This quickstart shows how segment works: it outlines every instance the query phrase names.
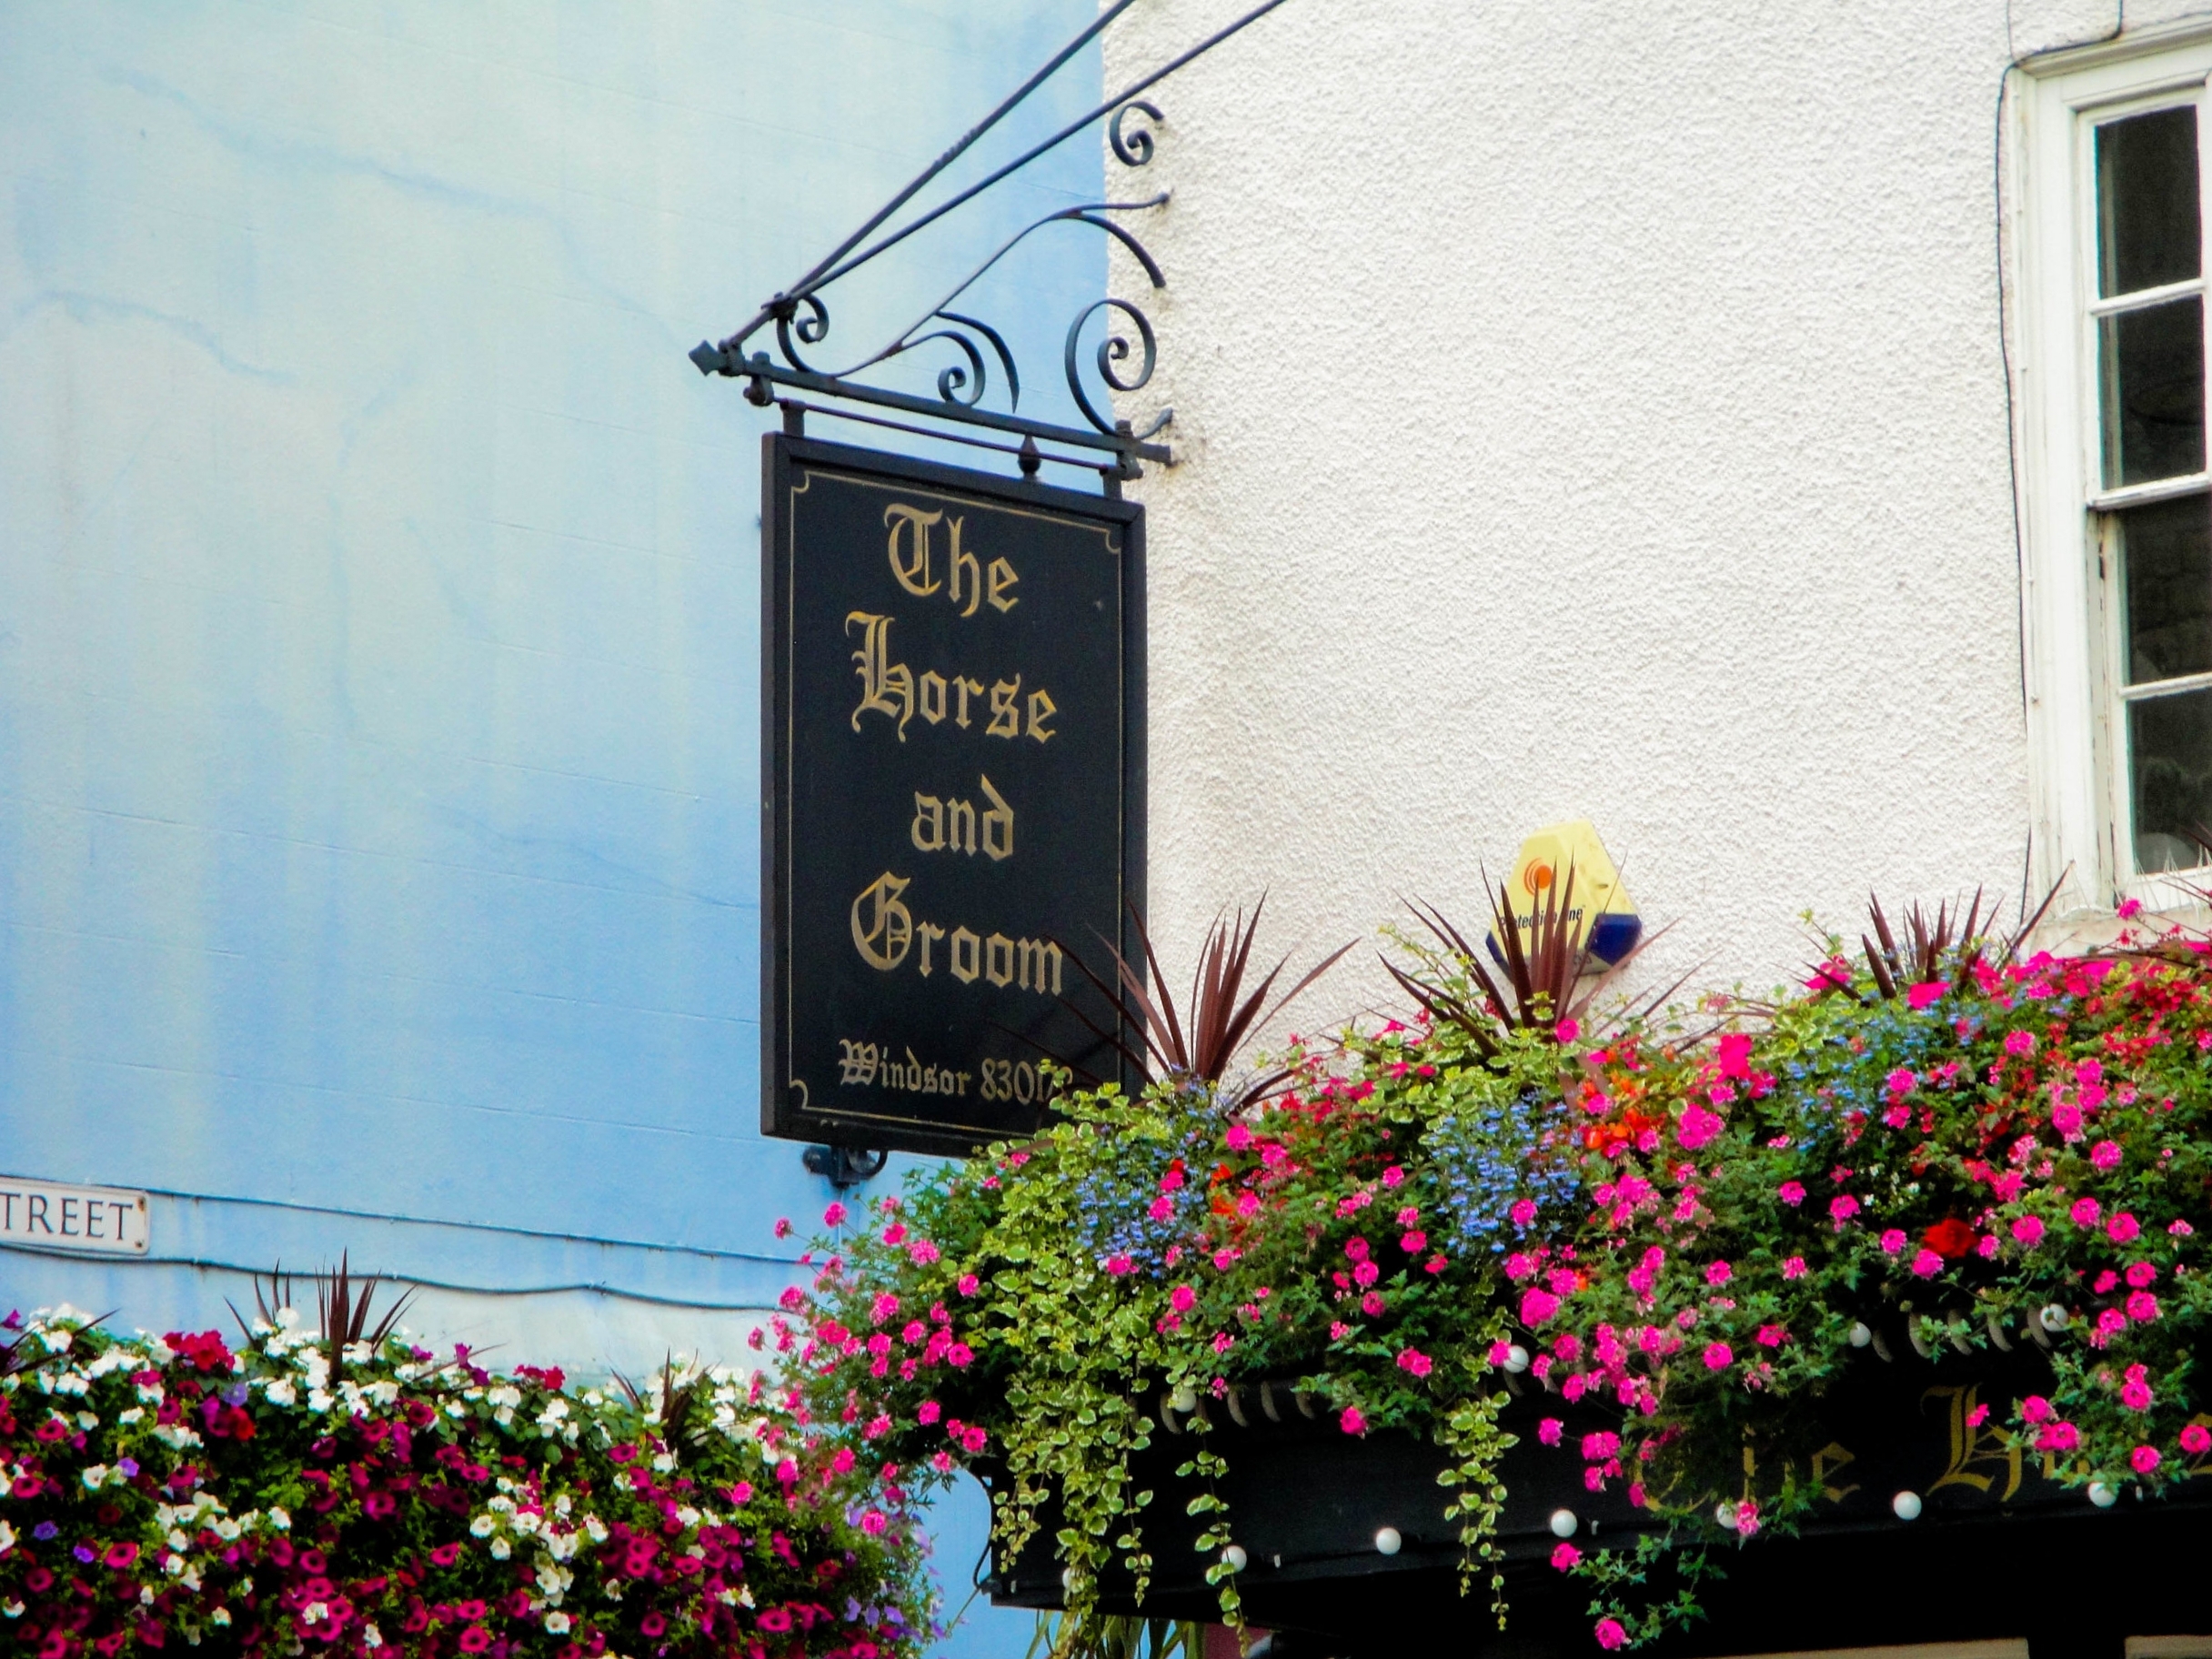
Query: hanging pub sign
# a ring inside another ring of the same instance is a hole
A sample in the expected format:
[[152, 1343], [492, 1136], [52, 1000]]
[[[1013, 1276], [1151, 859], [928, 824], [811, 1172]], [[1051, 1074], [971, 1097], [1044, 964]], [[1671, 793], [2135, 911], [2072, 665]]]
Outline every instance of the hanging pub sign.
[[1092, 1079], [1130, 1081], [1112, 1042], [1116, 1010], [1076, 962], [1112, 980], [1111, 947], [1139, 960], [1131, 908], [1141, 910], [1144, 838], [1142, 508], [1136, 504], [778, 434], [765, 439], [764, 551], [763, 1132], [850, 1146], [949, 1151], [1035, 1131], [1045, 1111], [1041, 1063], [1054, 1061]]

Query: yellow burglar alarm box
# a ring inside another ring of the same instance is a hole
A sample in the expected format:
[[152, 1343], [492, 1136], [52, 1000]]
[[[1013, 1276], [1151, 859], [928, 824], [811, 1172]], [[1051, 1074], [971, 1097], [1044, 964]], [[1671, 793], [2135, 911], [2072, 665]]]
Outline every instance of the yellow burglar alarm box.
[[[1609, 966], [1621, 960], [1638, 943], [1643, 927], [1618, 871], [1590, 821], [1578, 819], [1548, 827], [1533, 833], [1522, 843], [1507, 884], [1511, 920], [1524, 949], [1533, 945], [1535, 927], [1549, 906], [1563, 903], [1571, 938], [1579, 944], [1586, 939], [1592, 957]], [[1500, 954], [1495, 937], [1489, 940], [1493, 956]]]

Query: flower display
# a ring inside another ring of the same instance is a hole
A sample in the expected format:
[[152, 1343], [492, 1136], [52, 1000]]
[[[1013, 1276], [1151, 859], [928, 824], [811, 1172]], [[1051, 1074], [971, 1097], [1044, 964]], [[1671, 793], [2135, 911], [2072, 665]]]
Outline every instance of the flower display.
[[347, 1342], [305, 1333], [288, 1307], [232, 1347], [216, 1332], [117, 1336], [66, 1309], [7, 1321], [0, 1357], [0, 1646], [48, 1659], [203, 1647], [230, 1654], [545, 1655], [551, 1659], [803, 1653], [838, 1659], [912, 1659], [932, 1640], [935, 1607], [906, 1491], [889, 1464], [860, 1465], [764, 1372], [676, 1366], [643, 1392], [568, 1391], [558, 1369], [491, 1372], [459, 1348], [444, 1360], [397, 1335]]
[[[1423, 959], [1417, 1015], [1294, 1045], [1268, 1089], [1242, 1095], [1169, 1075], [1139, 1094], [1068, 1092], [1036, 1139], [917, 1176], [897, 1213], [930, 1258], [862, 1235], [822, 1272], [786, 1340], [810, 1410], [860, 1454], [940, 1479], [970, 1457], [964, 1424], [989, 1436], [1000, 1552], [1021, 1553], [1052, 1510], [1071, 1604], [1080, 1610], [1117, 1562], [1143, 1591], [1151, 1572], [1131, 1463], [1164, 1409], [1188, 1413], [1245, 1382], [1269, 1378], [1322, 1401], [1345, 1434], [1409, 1430], [1440, 1443], [1471, 1574], [1494, 1554], [1506, 1365], [1616, 1426], [1576, 1440], [1547, 1418], [1536, 1433], [1594, 1491], [1620, 1490], [1666, 1525], [1678, 1553], [1789, 1529], [1818, 1492], [1802, 1483], [1744, 1491], [1744, 1445], [1763, 1444], [1762, 1473], [1818, 1449], [1816, 1401], [1854, 1364], [1871, 1327], [1910, 1335], [1922, 1352], [1979, 1352], [2033, 1322], [2048, 1382], [1982, 1429], [2046, 1460], [2052, 1480], [2158, 1491], [2212, 1467], [2212, 1416], [2189, 1360], [2212, 1307], [2200, 1247], [2212, 1185], [2212, 972], [2205, 940], [2172, 932], [2157, 953], [2029, 957], [1926, 929], [1904, 950], [1885, 929], [1857, 966], [1835, 948], [1801, 992], [1757, 1004], [1707, 999], [1695, 1037], [1671, 1015], [1564, 1018], [1503, 1006], [1468, 955]], [[1612, 1546], [1553, 1553], [1601, 1591], [1601, 1645], [1640, 1645], [1684, 1608], [1637, 1604], [1644, 1560]], [[1230, 1519], [1211, 1490], [1191, 1501], [1209, 1557], [1230, 1543]], [[1201, 1415], [1185, 1476], [1202, 1481], [1225, 1467]], [[1230, 1619], [1242, 1608], [1234, 1573], [1207, 1568]], [[920, 1315], [901, 1329], [871, 1314], [885, 1297]]]

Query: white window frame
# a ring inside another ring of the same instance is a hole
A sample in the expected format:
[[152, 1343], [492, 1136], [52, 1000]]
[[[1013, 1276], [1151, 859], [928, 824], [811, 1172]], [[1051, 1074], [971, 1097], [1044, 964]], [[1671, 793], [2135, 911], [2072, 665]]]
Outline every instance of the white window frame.
[[[2065, 880], [2056, 914], [2078, 916], [2132, 898], [2150, 910], [2171, 910], [2189, 903], [2168, 873], [2135, 872], [2124, 686], [2125, 629], [2117, 560], [2105, 548], [2115, 510], [2204, 488], [2205, 475], [2118, 489], [2103, 488], [2096, 329], [2096, 289], [2092, 123], [2118, 115], [2195, 102], [2198, 111], [2200, 193], [2212, 194], [2212, 25], [2201, 20], [2030, 63], [2013, 86], [2007, 122], [2009, 268], [2016, 297], [2014, 361], [2023, 548], [2023, 620], [2036, 891]], [[2178, 296], [2212, 284], [2212, 256], [2200, 280], [2172, 289]], [[2207, 200], [2202, 224], [2212, 236], [2212, 200]]]

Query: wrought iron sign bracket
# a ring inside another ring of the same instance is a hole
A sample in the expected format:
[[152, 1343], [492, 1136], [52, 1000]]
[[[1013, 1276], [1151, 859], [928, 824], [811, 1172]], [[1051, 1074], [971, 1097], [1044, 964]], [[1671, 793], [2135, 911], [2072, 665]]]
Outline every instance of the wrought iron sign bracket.
[[[827, 341], [831, 321], [824, 294], [833, 285], [1102, 119], [1115, 161], [1133, 171], [1152, 161], [1161, 111], [1141, 95], [1283, 2], [1266, 0], [980, 180], [885, 230], [915, 196], [1135, 2], [1115, 0], [1029, 79], [797, 282], [769, 298], [744, 326], [718, 343], [703, 341], [688, 355], [701, 373], [744, 379], [749, 403], [783, 407], [788, 429], [809, 412], [1015, 454], [1024, 476], [1034, 476], [1044, 460], [1098, 472], [1109, 495], [1141, 474], [1142, 461], [1173, 465], [1173, 451], [1164, 438], [1173, 410], [1162, 407], [1139, 426], [1112, 415], [1111, 393], [1137, 393], [1151, 381], [1159, 347], [1151, 321], [1136, 303], [1115, 296], [1091, 301], [1077, 314], [1066, 333], [1061, 367], [1085, 427], [1042, 421], [1020, 413], [1021, 377], [1014, 354], [1000, 330], [960, 307], [970, 290], [1031, 234], [1060, 222], [1085, 225], [1117, 241], [1137, 259], [1154, 290], [1165, 287], [1165, 274], [1137, 236], [1116, 216], [1157, 211], [1170, 200], [1165, 190], [1141, 200], [1092, 202], [1048, 215], [1020, 229], [883, 347], [840, 368], [823, 368], [804, 355]], [[937, 372], [937, 398], [869, 383], [867, 372], [928, 346], [952, 357]], [[994, 362], [1005, 382], [1004, 408], [984, 407]], [[932, 424], [919, 427], [846, 406], [863, 405]], [[1085, 327], [1102, 315], [1104, 337], [1087, 351]], [[958, 429], [979, 429], [1021, 439], [1018, 446]], [[776, 351], [747, 345], [771, 328]], [[823, 401], [779, 395], [779, 388]]]

